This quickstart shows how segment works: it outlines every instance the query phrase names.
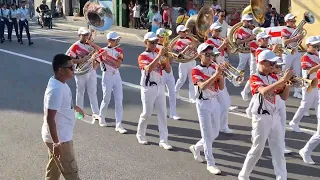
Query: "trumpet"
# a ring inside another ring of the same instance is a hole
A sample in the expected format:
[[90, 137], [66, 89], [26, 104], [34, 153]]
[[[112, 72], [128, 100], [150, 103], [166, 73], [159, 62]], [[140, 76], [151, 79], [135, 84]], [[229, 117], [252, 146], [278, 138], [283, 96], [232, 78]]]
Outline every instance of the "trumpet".
[[237, 87], [240, 86], [241, 82], [242, 84], [244, 80], [244, 71], [240, 71], [234, 67], [229, 63], [225, 61], [221, 63], [218, 63], [214, 61], [211, 62], [216, 65], [223, 64], [225, 66], [224, 75], [233, 85]]
[[[318, 83], [318, 79], [317, 78], [311, 79], [313, 80], [305, 78], [303, 78], [295, 75], [289, 80], [288, 84], [289, 83], [293, 85], [293, 87], [300, 88], [306, 88], [306, 92], [308, 92], [308, 94], [311, 90], [312, 92], [312, 89], [317, 88]], [[283, 76], [284, 72], [282, 72], [281, 71], [280, 76]]]

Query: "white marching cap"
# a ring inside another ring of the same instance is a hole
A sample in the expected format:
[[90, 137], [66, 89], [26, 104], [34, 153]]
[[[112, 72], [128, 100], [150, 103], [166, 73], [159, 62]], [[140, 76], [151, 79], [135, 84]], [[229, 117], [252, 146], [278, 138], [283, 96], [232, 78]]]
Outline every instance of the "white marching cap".
[[166, 30], [163, 28], [159, 28], [158, 30], [157, 28], [156, 35], [159, 35], [165, 33]]
[[214, 30], [222, 28], [222, 26], [217, 23], [213, 23], [210, 27], [210, 30]]
[[89, 29], [85, 27], [80, 27], [78, 30], [78, 35], [88, 34], [91, 33]]
[[206, 47], [212, 47], [213, 49], [213, 53], [215, 54], [219, 54], [221, 53], [217, 50], [218, 49], [214, 47], [214, 45], [206, 43], [203, 43], [199, 45], [197, 49], [197, 53], [199, 54], [206, 49], [208, 48]]
[[118, 34], [116, 32], [112, 31], [113, 32], [109, 32], [106, 37], [107, 37], [108, 41], [110, 39], [115, 40], [120, 38], [120, 36], [118, 36]]
[[292, 15], [294, 14], [288, 13], [284, 18], [285, 22], [287, 22], [287, 21], [295, 18], [297, 16]]
[[183, 32], [187, 30], [189, 28], [187, 28], [183, 25], [178, 25], [180, 26], [177, 26], [176, 31], [178, 34], [181, 30]]
[[306, 44], [309, 44], [314, 45], [320, 43], [320, 39], [316, 36], [311, 36], [306, 39]]
[[256, 39], [257, 40], [264, 38], [268, 38], [272, 37], [265, 32], [261, 32], [257, 34]]
[[246, 14], [242, 16], [241, 21], [248, 20], [246, 21], [250, 21], [254, 19], [248, 14]]
[[258, 62], [261, 62], [267, 60], [265, 61], [276, 62], [281, 58], [278, 56], [276, 56], [276, 55], [273, 51], [269, 50], [265, 50], [261, 52], [258, 56]]
[[149, 32], [145, 34], [144, 37], [144, 41], [147, 41], [145, 40], [149, 41], [153, 41], [158, 39], [157, 35], [153, 32]]

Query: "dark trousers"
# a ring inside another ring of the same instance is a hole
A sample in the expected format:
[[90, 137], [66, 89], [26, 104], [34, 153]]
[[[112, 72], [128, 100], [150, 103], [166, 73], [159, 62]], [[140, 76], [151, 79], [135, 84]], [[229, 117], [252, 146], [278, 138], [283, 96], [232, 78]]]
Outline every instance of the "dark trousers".
[[10, 19], [13, 21], [11, 22], [9, 22], [8, 25], [8, 39], [11, 40], [11, 39], [13, 28], [13, 26], [16, 33], [17, 38], [20, 39], [19, 35], [18, 26], [17, 19], [15, 18]]
[[23, 21], [19, 20], [19, 25], [20, 39], [22, 42], [22, 38], [23, 28], [25, 28], [27, 36], [29, 42], [31, 42], [30, 36], [29, 29], [28, 21], [26, 20]]
[[137, 29], [141, 28], [140, 27], [140, 18], [134, 18], [134, 27]]
[[4, 33], [5, 27], [6, 25], [8, 30], [8, 25], [9, 23], [7, 18], [3, 18], [4, 21], [0, 21], [0, 39], [3, 40], [4, 38]]

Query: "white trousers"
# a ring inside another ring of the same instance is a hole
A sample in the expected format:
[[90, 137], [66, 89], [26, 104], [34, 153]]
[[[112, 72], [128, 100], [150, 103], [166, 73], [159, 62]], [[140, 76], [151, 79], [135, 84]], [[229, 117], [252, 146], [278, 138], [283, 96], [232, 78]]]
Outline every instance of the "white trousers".
[[218, 102], [220, 106], [220, 130], [224, 130], [228, 128], [228, 121], [229, 109], [231, 105], [231, 101], [230, 96], [226, 87], [226, 85], [223, 90], [219, 92], [219, 94], [217, 98]]
[[196, 151], [204, 151], [205, 158], [207, 162], [207, 165], [214, 166], [215, 166], [215, 161], [212, 152], [212, 147], [213, 141], [217, 138], [219, 134], [220, 120], [220, 108], [217, 98], [212, 98], [214, 99], [206, 100], [202, 100], [196, 99], [196, 106], [199, 122], [201, 134], [201, 140], [196, 143], [195, 147]]
[[312, 91], [308, 93], [307, 91], [306, 93], [306, 88], [302, 88], [302, 99], [299, 107], [294, 116], [292, 120], [295, 124], [299, 124], [300, 121], [304, 115], [304, 113], [308, 111], [312, 106], [314, 106], [316, 111], [317, 112], [319, 98], [318, 93], [318, 89], [316, 88], [312, 89]]
[[192, 61], [185, 63], [179, 63], [179, 69], [178, 67], [179, 74], [179, 78], [176, 83], [175, 90], [175, 91], [177, 94], [185, 82], [188, 76], [189, 86], [189, 98], [191, 99], [195, 99], [195, 93], [194, 86], [192, 80], [191, 70], [196, 66], [196, 63], [193, 59]]
[[86, 89], [87, 91], [90, 102], [90, 104], [93, 114], [99, 114], [99, 107], [97, 97], [97, 75], [95, 70], [93, 70], [83, 75], [75, 75], [76, 89], [76, 105], [83, 109], [84, 103], [84, 95]]
[[104, 72], [102, 74], [102, 83], [103, 99], [100, 106], [100, 110], [99, 115], [101, 119], [105, 119], [106, 118], [108, 106], [110, 102], [111, 98], [111, 94], [113, 91], [115, 106], [115, 110], [116, 128], [118, 128], [122, 127], [121, 124], [123, 116], [123, 95], [122, 80], [119, 72], [118, 72], [114, 74], [107, 72], [108, 73]]
[[[283, 62], [286, 64], [283, 66], [283, 70], [289, 69], [293, 69], [295, 71], [295, 75], [302, 77], [301, 76], [301, 54], [300, 52], [296, 52], [296, 53], [292, 55], [290, 54], [283, 54], [282, 56]], [[295, 92], [299, 92], [300, 90], [300, 88], [294, 88]]]
[[170, 73], [166, 73], [163, 69], [163, 79], [164, 83], [167, 87], [167, 89], [169, 96], [170, 115], [173, 116], [177, 115], [176, 112], [176, 102], [175, 85], [175, 78], [174, 78], [172, 70], [171, 71]]
[[147, 122], [147, 121], [151, 116], [153, 112], [154, 106], [157, 111], [158, 127], [160, 135], [160, 143], [163, 142], [167, 142], [168, 140], [167, 118], [166, 117], [166, 101], [164, 85], [157, 85], [159, 86], [155, 86], [141, 87], [141, 95], [142, 107], [143, 109], [141, 114], [140, 117], [137, 129], [137, 136], [141, 138], [146, 136]]
[[[250, 76], [255, 73], [257, 72], [257, 64], [255, 56], [254, 57], [253, 53], [250, 53]], [[244, 89], [243, 90], [245, 94], [246, 94], [250, 93], [251, 89], [249, 80], [248, 80], [245, 85]]]
[[251, 56], [250, 54], [252, 53], [239, 53], [239, 63], [237, 69], [240, 70], [244, 70], [246, 67], [246, 65], [249, 61], [250, 63]]
[[286, 124], [286, 104], [284, 100], [283, 101], [279, 95], [277, 95], [277, 100], [275, 101], [278, 101], [279, 105], [279, 111], [280, 121], [283, 133], [284, 141], [285, 141]]
[[[317, 130], [316, 132], [310, 139], [306, 144], [303, 149], [304, 149], [306, 154], [309, 155], [311, 155], [312, 151], [320, 144], [320, 111], [319, 113], [320, 109], [320, 102], [319, 102], [317, 110]], [[319, 90], [319, 94], [320, 96], [320, 92]]]
[[248, 153], [244, 162], [242, 169], [239, 174], [239, 177], [243, 177], [244, 179], [248, 179], [254, 167], [258, 161], [263, 152], [267, 139], [272, 157], [272, 161], [276, 177], [277, 180], [286, 180], [287, 178], [286, 161], [284, 155], [284, 150], [285, 146], [284, 142], [283, 129], [281, 125], [280, 118], [279, 114], [277, 113], [273, 115], [259, 115], [253, 114], [252, 119], [252, 144], [251, 148]]

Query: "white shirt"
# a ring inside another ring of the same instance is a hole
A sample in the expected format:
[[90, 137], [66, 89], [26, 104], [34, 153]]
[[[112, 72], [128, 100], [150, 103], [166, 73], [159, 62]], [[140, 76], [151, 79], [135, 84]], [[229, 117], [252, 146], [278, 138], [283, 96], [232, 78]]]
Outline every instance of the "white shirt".
[[20, 8], [18, 12], [20, 13], [18, 13], [21, 21], [27, 20], [29, 14], [29, 10], [26, 8]]
[[149, 64], [156, 58], [158, 54], [155, 52], [149, 52], [145, 51], [139, 55], [138, 60], [139, 66], [141, 71], [141, 75], [140, 84], [142, 87], [146, 87], [150, 86], [150, 84], [156, 83], [156, 85], [159, 85], [163, 83], [162, 74], [162, 68], [160, 62], [158, 63], [157, 64], [155, 68], [150, 72], [148, 72], [144, 70], [144, 66], [148, 65]]
[[218, 19], [215, 23], [219, 24], [222, 28], [222, 31], [220, 33], [220, 37], [225, 38], [227, 37], [227, 33], [229, 25], [227, 24], [225, 20], [223, 20], [223, 23], [220, 23]]
[[49, 128], [46, 117], [47, 109], [57, 110], [57, 112], [54, 119], [55, 119], [56, 126], [59, 142], [67, 142], [73, 140], [73, 131], [75, 124], [75, 112], [74, 110], [71, 91], [68, 85], [57, 80], [53, 76], [49, 80], [44, 96], [44, 122], [42, 128], [42, 138], [44, 142], [53, 143], [50, 133]]
[[135, 5], [133, 9], [133, 17], [136, 18], [140, 18], [140, 8], [141, 10], [140, 5]]
[[7, 18], [9, 13], [9, 9], [5, 9], [3, 7], [0, 11], [0, 16], [5, 17], [3, 18]]
[[123, 56], [123, 50], [121, 48], [117, 47], [113, 48], [105, 47], [106, 48], [102, 48], [107, 52], [108, 56], [107, 57], [105, 56], [100, 56], [99, 59], [101, 61], [100, 66], [101, 70], [103, 73], [112, 74], [119, 73], [119, 71], [117, 67], [111, 62], [114, 61], [119, 61], [119, 57], [122, 56]]
[[152, 25], [157, 25], [155, 22], [161, 23], [162, 21], [162, 17], [160, 13], [158, 12], [155, 14], [154, 15], [152, 19]]

